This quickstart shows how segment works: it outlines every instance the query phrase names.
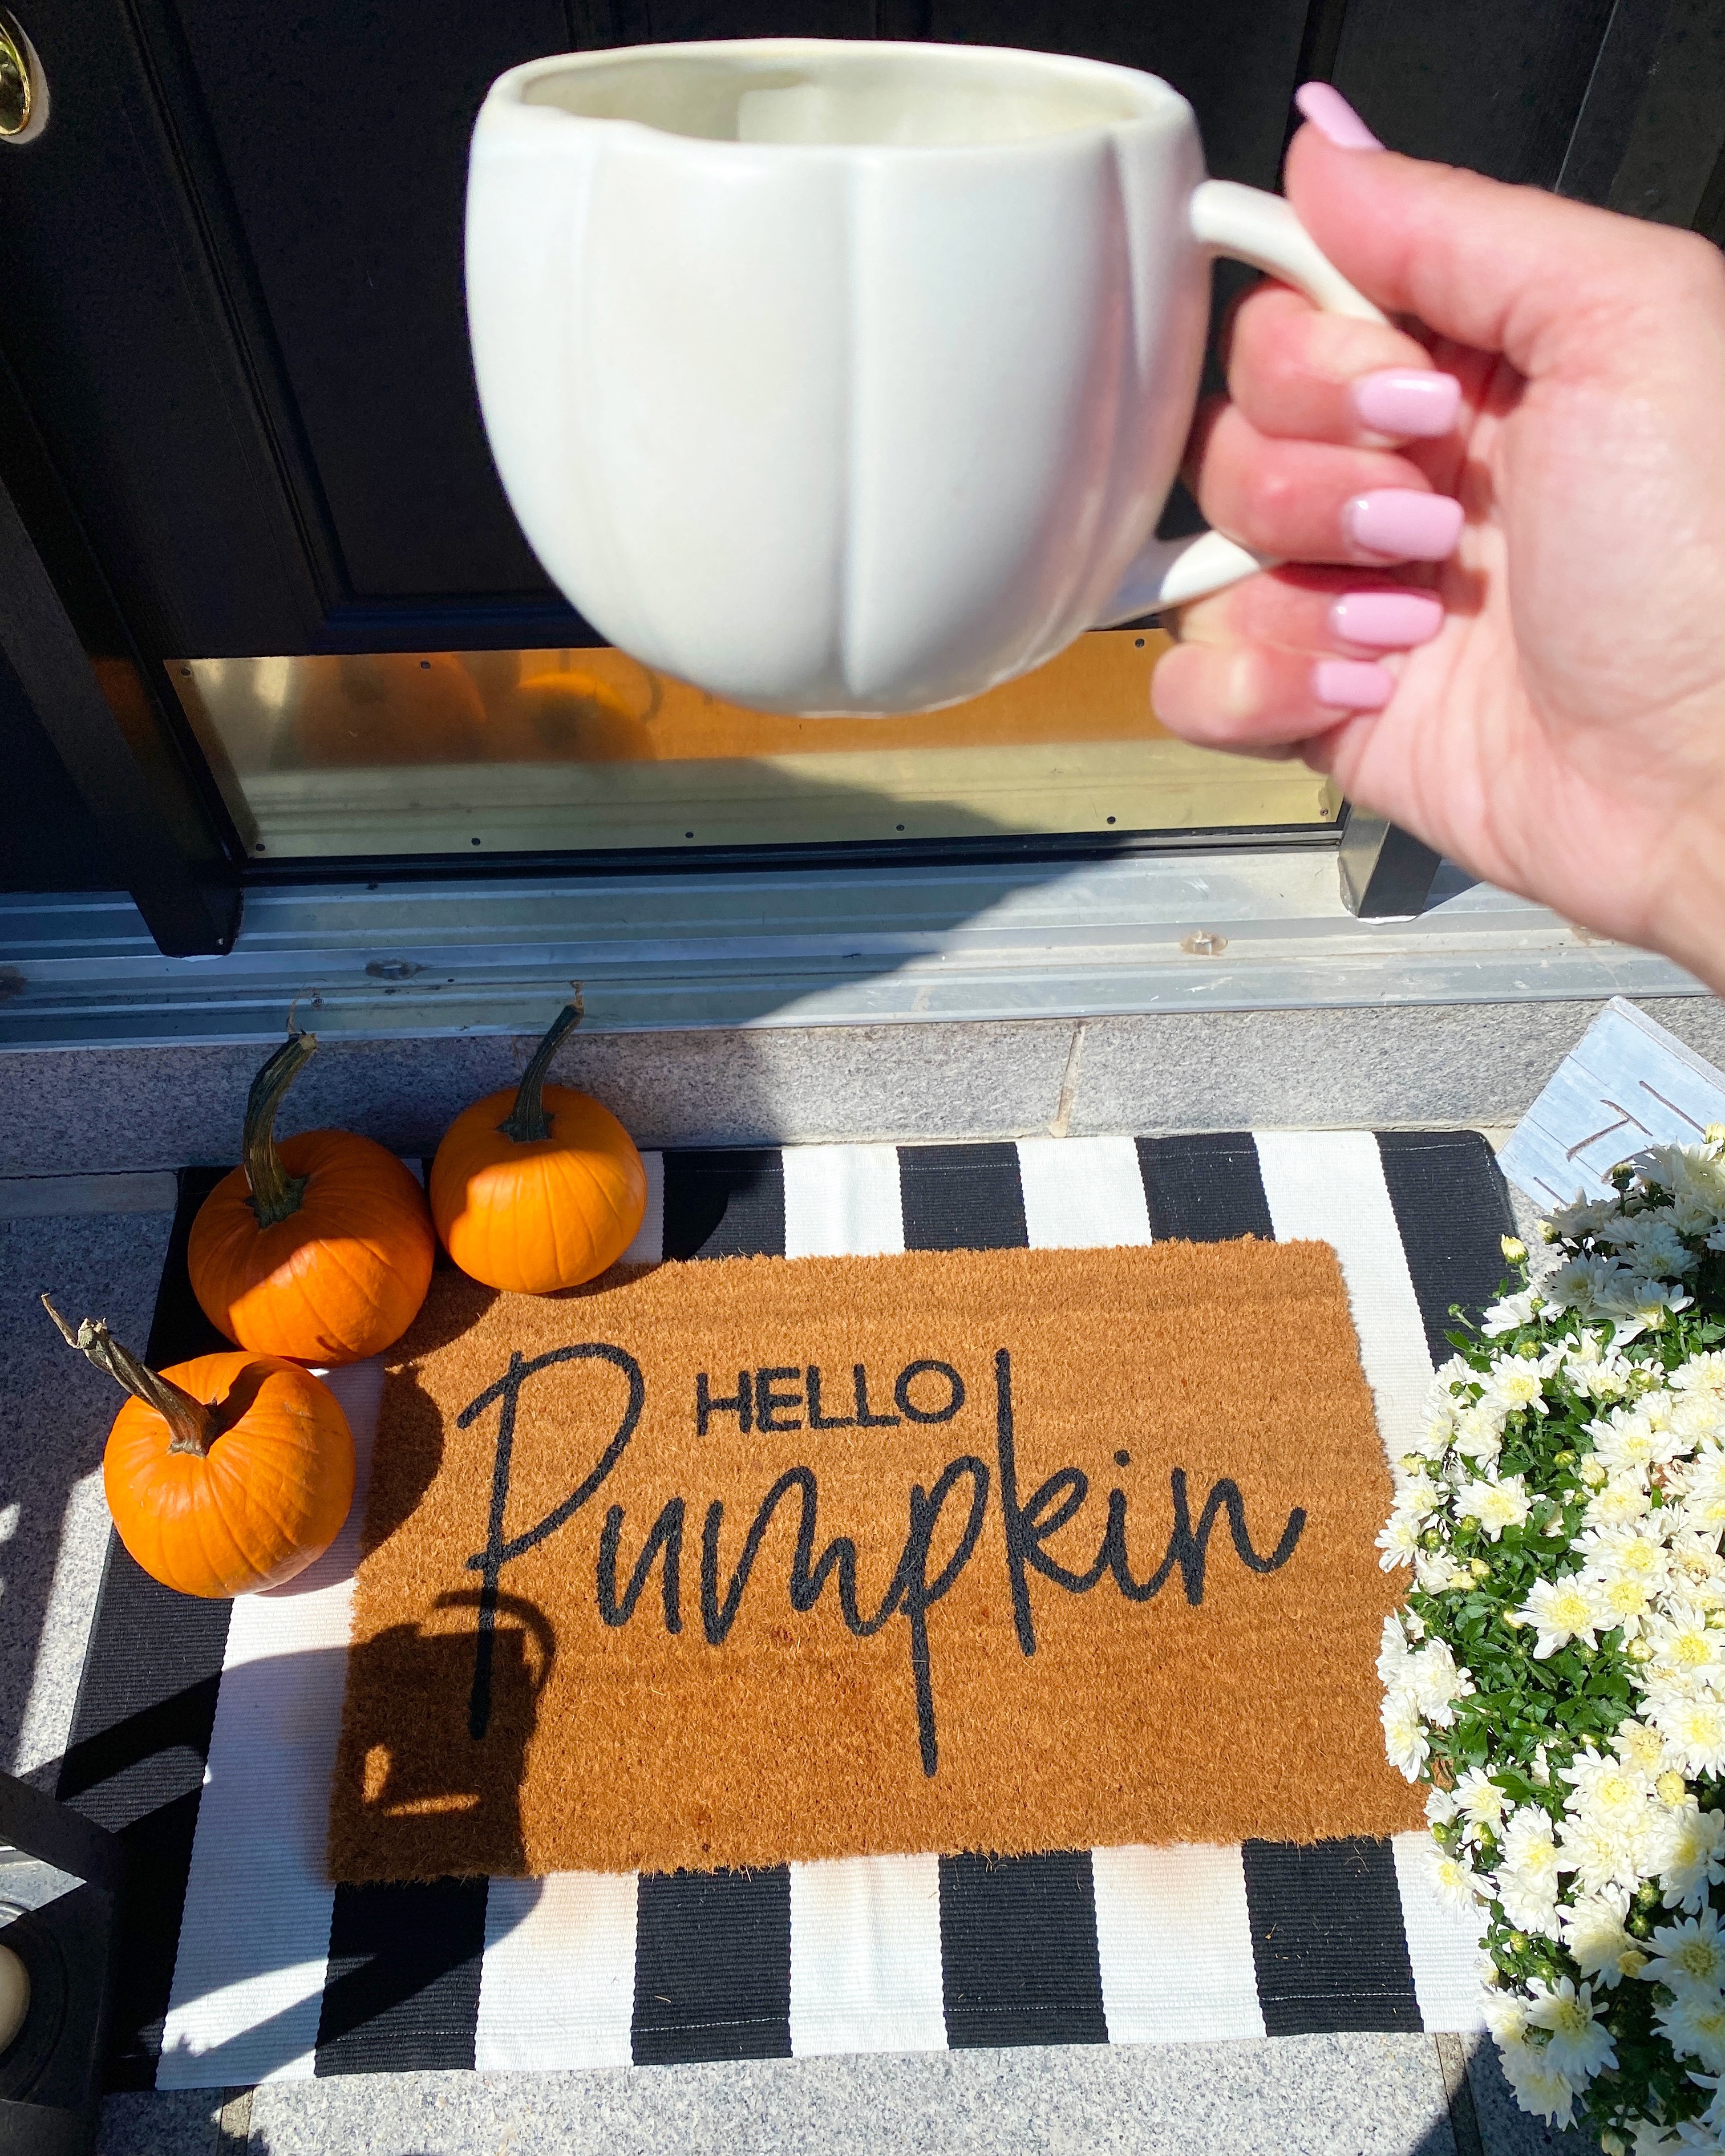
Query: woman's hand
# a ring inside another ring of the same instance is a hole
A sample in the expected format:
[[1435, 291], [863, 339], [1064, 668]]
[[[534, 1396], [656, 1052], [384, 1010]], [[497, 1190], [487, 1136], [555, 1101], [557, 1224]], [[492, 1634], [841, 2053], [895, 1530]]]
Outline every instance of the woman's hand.
[[1245, 545], [1290, 562], [1187, 608], [1153, 680], [1157, 714], [1186, 740], [1253, 754], [1296, 755], [1337, 778], [1351, 799], [1395, 821], [1480, 875], [1609, 934], [1661, 950], [1725, 989], [1725, 259], [1704, 239], [1368, 146], [1372, 139], [1334, 92], [1308, 88], [1286, 171], [1289, 198], [1335, 266], [1404, 326], [1396, 330], [1323, 315], [1286, 286], [1261, 285], [1236, 311], [1228, 356], [1229, 398], [1201, 413], [1189, 451], [1188, 480], [1209, 521]]

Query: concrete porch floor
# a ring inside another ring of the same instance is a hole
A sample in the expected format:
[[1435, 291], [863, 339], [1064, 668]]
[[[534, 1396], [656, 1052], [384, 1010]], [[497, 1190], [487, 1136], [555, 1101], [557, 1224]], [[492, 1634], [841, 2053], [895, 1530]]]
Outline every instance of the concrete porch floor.
[[[1033, 2156], [1347, 2151], [1347, 2156], [1522, 2156], [1594, 2144], [1543, 2129], [1516, 2109], [1491, 2049], [1449, 2036], [1355, 2035], [1199, 2046], [974, 2052], [542, 2075], [422, 2074], [265, 2084], [255, 2091], [116, 2096], [105, 2107], [103, 2156], [537, 2156], [537, 2151], [611, 2156], [785, 2156], [817, 2148], [843, 2156], [1013, 2149]], [[1507, 1131], [1596, 1011], [1593, 1004], [1549, 1004], [1091, 1022], [1087, 1038], [1063, 1024], [813, 1029], [773, 1037], [679, 1034], [578, 1040], [567, 1076], [604, 1096], [649, 1143], [1018, 1136], [1049, 1132], [1429, 1124]], [[107, 1381], [64, 1351], [39, 1308], [41, 1291], [141, 1342], [169, 1230], [173, 1164], [229, 1158], [254, 1050], [213, 1048], [0, 1055], [0, 1741], [14, 1770], [50, 1789], [69, 1728], [108, 1527], [98, 1471], [114, 1404]], [[338, 1046], [313, 1065], [295, 1126], [341, 1121], [408, 1152], [434, 1142], [449, 1111], [520, 1067], [522, 1044], [496, 1040]], [[1652, 1014], [1715, 1060], [1725, 1060], [1725, 1012], [1708, 998], [1656, 1002]]]

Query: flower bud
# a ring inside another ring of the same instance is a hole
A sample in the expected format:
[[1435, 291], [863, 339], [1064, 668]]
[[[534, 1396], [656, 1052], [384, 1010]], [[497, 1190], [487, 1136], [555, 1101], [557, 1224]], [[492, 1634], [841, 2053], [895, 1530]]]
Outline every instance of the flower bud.
[[1506, 1235], [1500, 1238], [1502, 1253], [1505, 1260], [1512, 1265], [1523, 1263], [1527, 1256], [1527, 1246], [1520, 1239]]
[[1491, 1573], [1491, 1568], [1489, 1563], [1482, 1558], [1476, 1558], [1471, 1563], [1469, 1568], [1473, 1577], [1476, 1579], [1482, 1580], [1490, 1577]]
[[1661, 1799], [1668, 1805], [1675, 1807], [1681, 1803], [1687, 1793], [1687, 1784], [1682, 1774], [1674, 1769], [1666, 1769], [1660, 1774], [1656, 1781], [1656, 1789]]
[[1725, 1145], [1725, 1123], [1714, 1122], [1706, 1127], [1703, 1135], [1705, 1142], [1712, 1146]]

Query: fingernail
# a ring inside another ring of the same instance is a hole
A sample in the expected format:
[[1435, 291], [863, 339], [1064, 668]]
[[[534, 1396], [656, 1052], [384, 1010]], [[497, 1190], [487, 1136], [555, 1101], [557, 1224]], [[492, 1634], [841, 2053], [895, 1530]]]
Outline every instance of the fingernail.
[[1312, 81], [1301, 85], [1293, 98], [1297, 110], [1333, 145], [1348, 149], [1381, 150], [1384, 146], [1340, 93], [1327, 83]]
[[1461, 385], [1456, 377], [1438, 371], [1391, 368], [1370, 372], [1353, 381], [1350, 393], [1355, 413], [1364, 426], [1391, 436], [1427, 438], [1441, 436], [1450, 430], [1460, 410]]
[[1386, 705], [1394, 691], [1394, 679], [1384, 667], [1373, 662], [1326, 659], [1314, 664], [1311, 675], [1311, 692], [1320, 705], [1338, 711], [1375, 711]]
[[1417, 489], [1380, 489], [1352, 498], [1343, 508], [1343, 526], [1348, 536], [1361, 548], [1391, 559], [1442, 561], [1455, 550], [1465, 520], [1461, 504], [1451, 497]]
[[1337, 599], [1328, 611], [1330, 630], [1342, 641], [1383, 649], [1410, 649], [1434, 639], [1443, 625], [1444, 610], [1440, 601], [1428, 593], [1397, 591], [1350, 593]]

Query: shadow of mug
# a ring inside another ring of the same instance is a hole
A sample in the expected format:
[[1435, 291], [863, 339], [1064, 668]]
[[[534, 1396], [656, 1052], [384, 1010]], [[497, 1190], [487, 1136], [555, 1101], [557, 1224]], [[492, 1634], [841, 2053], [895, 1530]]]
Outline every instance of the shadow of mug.
[[[469, 1706], [476, 1648], [475, 1630], [425, 1632], [418, 1622], [396, 1625], [350, 1648], [347, 1698], [331, 1803], [329, 1855], [332, 1877], [369, 1881], [523, 1874], [527, 1867], [520, 1799], [541, 1696], [555, 1657], [555, 1633], [542, 1609], [519, 1597], [499, 1596], [492, 1636], [490, 1715], [482, 1740], [470, 1733]], [[479, 1589], [439, 1596], [437, 1609], [479, 1609]]]

